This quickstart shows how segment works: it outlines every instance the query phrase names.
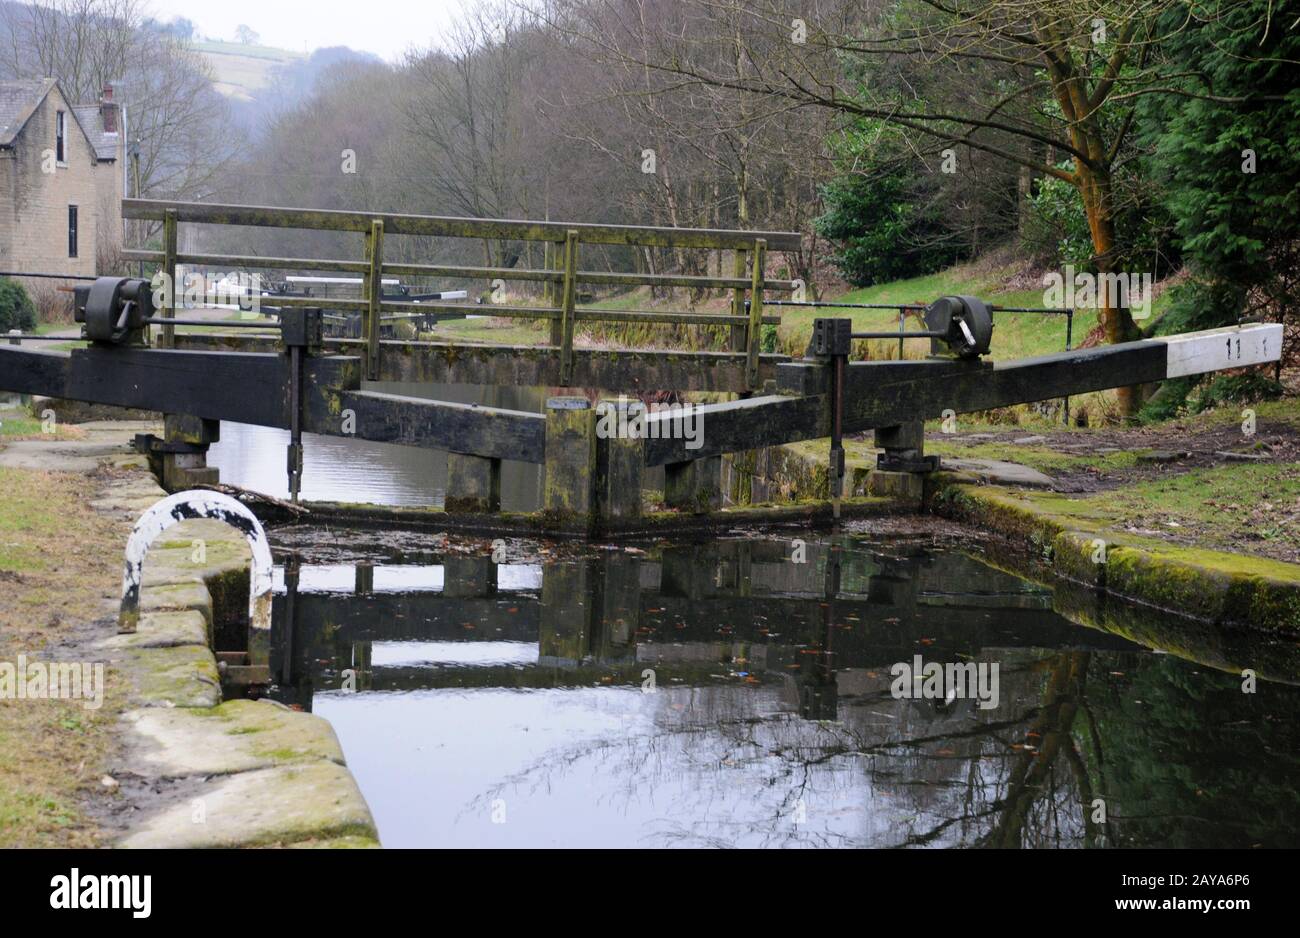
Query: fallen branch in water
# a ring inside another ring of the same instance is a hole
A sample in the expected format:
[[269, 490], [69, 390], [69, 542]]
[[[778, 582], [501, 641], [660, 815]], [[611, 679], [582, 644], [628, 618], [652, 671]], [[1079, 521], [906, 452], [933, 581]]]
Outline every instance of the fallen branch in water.
[[311, 514], [310, 510], [300, 505], [254, 491], [227, 484], [217, 483], [215, 484], [198, 484], [193, 488], [214, 491], [234, 497], [243, 502], [259, 502], [282, 509], [296, 516]]

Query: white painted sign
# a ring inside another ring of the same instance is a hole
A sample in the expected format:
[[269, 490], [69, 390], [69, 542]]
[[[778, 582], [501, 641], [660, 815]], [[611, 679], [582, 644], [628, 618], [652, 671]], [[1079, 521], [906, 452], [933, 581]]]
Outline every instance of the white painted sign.
[[1282, 349], [1283, 329], [1282, 324], [1249, 324], [1174, 336], [1160, 337], [1155, 340], [1167, 344], [1166, 378], [1174, 378], [1279, 361]]

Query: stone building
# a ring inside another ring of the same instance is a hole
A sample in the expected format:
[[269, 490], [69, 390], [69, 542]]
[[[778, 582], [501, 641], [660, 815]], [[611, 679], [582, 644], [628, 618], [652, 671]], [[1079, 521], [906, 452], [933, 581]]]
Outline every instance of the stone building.
[[123, 229], [121, 210], [126, 167], [124, 113], [112, 99], [112, 88], [105, 88], [100, 103], [85, 105], [71, 104], [55, 79], [0, 81], [0, 271], [34, 272], [76, 275], [96, 274], [98, 258], [109, 259], [122, 243]]

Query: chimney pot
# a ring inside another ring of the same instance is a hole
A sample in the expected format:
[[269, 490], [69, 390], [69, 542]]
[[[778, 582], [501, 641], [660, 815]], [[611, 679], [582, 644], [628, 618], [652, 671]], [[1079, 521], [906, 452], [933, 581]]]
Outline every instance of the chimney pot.
[[103, 128], [105, 133], [118, 133], [118, 126], [117, 105], [112, 101], [113, 89], [111, 85], [106, 83], [103, 88], [100, 110]]

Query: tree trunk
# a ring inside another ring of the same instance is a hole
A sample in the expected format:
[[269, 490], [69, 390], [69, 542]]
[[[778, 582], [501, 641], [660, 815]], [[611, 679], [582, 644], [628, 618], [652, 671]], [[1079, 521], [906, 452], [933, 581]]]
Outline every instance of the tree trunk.
[[1033, 218], [1033, 190], [1034, 172], [1027, 166], [1020, 166], [1018, 174], [1017, 222], [1018, 231], [1022, 238], [1028, 234]]
[[[1099, 287], [1105, 281], [1102, 275], [1116, 272], [1117, 263], [1112, 180], [1108, 173], [1100, 173], [1079, 164], [1080, 190], [1094, 248], [1094, 257], [1098, 272]], [[1109, 290], [1098, 289], [1096, 298], [1099, 304], [1099, 318], [1107, 343], [1113, 344], [1136, 340], [1142, 337], [1128, 309], [1114, 306]], [[1117, 401], [1121, 415], [1127, 418], [1134, 416], [1141, 405], [1144, 395], [1141, 386], [1117, 388]]]

